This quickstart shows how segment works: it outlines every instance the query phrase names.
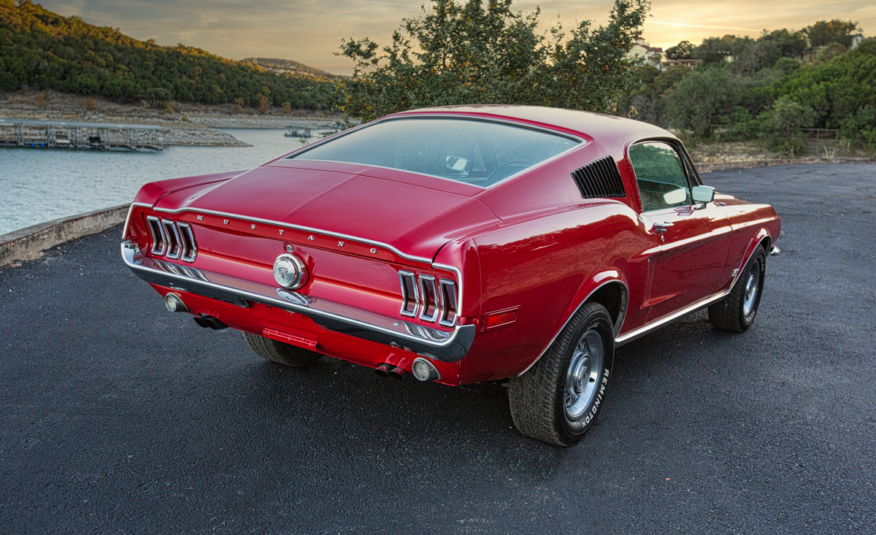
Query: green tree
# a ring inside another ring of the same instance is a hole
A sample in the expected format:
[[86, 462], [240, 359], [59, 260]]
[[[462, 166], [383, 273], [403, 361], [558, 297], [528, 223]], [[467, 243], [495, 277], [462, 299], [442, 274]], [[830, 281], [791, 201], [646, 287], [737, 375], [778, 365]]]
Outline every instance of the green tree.
[[620, 95], [633, 85], [632, 68], [638, 63], [627, 55], [640, 35], [649, 4], [646, 0], [616, 0], [607, 26], [592, 29], [589, 21], [581, 22], [567, 34], [559, 27], [551, 28], [548, 38], [537, 33], [539, 10], [527, 16], [511, 11], [512, 0], [485, 1], [481, 0], [437, 0], [418, 18], [404, 20], [401, 28], [393, 33], [390, 44], [382, 48], [369, 38], [344, 40], [339, 54], [355, 61], [353, 77], [339, 82], [338, 86], [342, 99], [340, 106], [347, 115], [367, 121], [394, 112], [415, 108], [441, 105], [490, 103], [543, 105], [608, 112]]
[[639, 87], [618, 101], [618, 114], [659, 126], [666, 127], [670, 125], [666, 109], [666, 95], [671, 92], [676, 84], [694, 71], [686, 66], [673, 66], [661, 71], [649, 65], [637, 68], [634, 75]]
[[801, 67], [801, 63], [794, 59], [787, 57], [782, 57], [774, 64], [773, 68], [780, 71], [784, 75], [789, 75]]
[[[871, 38], [864, 41], [855, 49], [822, 64], [801, 67], [792, 74], [773, 84], [773, 89], [777, 97], [785, 97], [813, 110], [816, 118], [813, 126], [823, 128], [840, 128], [861, 110], [868, 107], [876, 107], [876, 39]], [[850, 133], [852, 129], [848, 126], [845, 133]]]
[[819, 21], [804, 30], [809, 39], [811, 47], [817, 47], [826, 46], [834, 42], [842, 44], [847, 49], [851, 47], [852, 43], [852, 36], [854, 32], [859, 30], [857, 22], [834, 19], [830, 21]]
[[758, 40], [759, 42], [766, 41], [774, 43], [784, 57], [793, 57], [804, 53], [808, 46], [808, 41], [804, 32], [798, 31], [790, 31], [786, 29], [782, 29], [769, 32], [764, 31], [763, 35]]
[[798, 130], [812, 127], [817, 119], [817, 115], [812, 108], [801, 104], [784, 96], [775, 101], [772, 108], [762, 114], [763, 134], [769, 148], [776, 151], [792, 155], [800, 155], [806, 153], [806, 135]]
[[706, 63], [717, 63], [725, 61], [729, 57], [737, 58], [755, 41], [748, 37], [738, 37], [734, 35], [726, 35], [719, 38], [707, 38], [692, 52], [695, 58], [700, 59]]
[[671, 60], [692, 59], [694, 58], [693, 53], [696, 47], [688, 41], [683, 41], [674, 46], [667, 48], [665, 52], [666, 57]]
[[678, 82], [674, 91], [667, 95], [667, 113], [672, 127], [693, 131], [695, 136], [704, 139], [711, 137], [715, 127], [721, 122], [719, 118], [734, 112], [742, 96], [742, 88], [739, 80], [725, 69], [708, 69], [695, 71]]
[[847, 49], [845, 46], [838, 42], [832, 42], [817, 53], [815, 60], [818, 64], [826, 63], [846, 53]]
[[782, 56], [780, 49], [775, 43], [767, 40], [750, 43], [733, 62], [733, 68], [735, 72], [744, 76], [752, 76], [763, 69], [772, 67]]

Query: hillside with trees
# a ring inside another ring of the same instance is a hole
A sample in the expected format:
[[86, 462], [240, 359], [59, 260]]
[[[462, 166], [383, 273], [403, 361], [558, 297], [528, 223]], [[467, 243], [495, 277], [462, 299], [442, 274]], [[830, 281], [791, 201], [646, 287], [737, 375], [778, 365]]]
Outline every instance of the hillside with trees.
[[318, 109], [328, 107], [334, 87], [330, 81], [310, 74], [302, 75], [279, 74], [251, 64], [224, 59], [200, 49], [185, 46], [165, 47], [131, 38], [113, 28], [93, 26], [76, 17], [63, 17], [28, 1], [0, 0], [0, 91], [14, 92], [23, 87], [105, 97], [121, 102], [145, 101], [159, 105], [171, 101], [211, 104], [234, 103], [263, 109], [270, 106]]
[[801, 31], [783, 29], [765, 32], [756, 39], [731, 35], [706, 39], [698, 46], [685, 41], [666, 50], [666, 60], [701, 60], [696, 68], [668, 63], [662, 71], [650, 66], [639, 67], [634, 75], [639, 86], [619, 100], [616, 113], [678, 131], [696, 141], [724, 141], [761, 140], [770, 150], [798, 156], [807, 150], [807, 138], [815, 132], [876, 151], [876, 39], [855, 39], [856, 22], [834, 20], [817, 22]]
[[314, 79], [333, 82], [345, 78], [344, 76], [336, 75], [327, 72], [292, 60], [265, 58], [247, 58], [239, 61], [242, 63], [247, 63], [281, 74], [288, 74], [314, 78]]

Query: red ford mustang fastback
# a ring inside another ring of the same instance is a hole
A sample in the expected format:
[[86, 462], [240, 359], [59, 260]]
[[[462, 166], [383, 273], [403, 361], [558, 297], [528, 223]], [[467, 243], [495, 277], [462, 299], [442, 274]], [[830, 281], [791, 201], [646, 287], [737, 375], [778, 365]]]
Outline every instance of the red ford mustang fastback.
[[176, 179], [146, 184], [138, 193], [125, 226], [121, 253], [127, 265], [161, 294], [170, 310], [190, 313], [201, 327], [240, 329], [256, 354], [282, 364], [299, 367], [326, 355], [373, 367], [380, 375], [455, 385], [510, 379], [508, 393], [513, 421], [524, 435], [564, 446], [580, 440], [598, 416], [611, 377], [615, 348], [698, 309], [709, 307], [709, 319], [718, 328], [744, 332], [754, 321], [764, 285], [765, 260], [779, 234], [780, 220], [770, 205], [748, 203], [704, 186], [681, 142], [669, 132], [641, 122], [582, 112], [539, 107], [465, 106], [418, 110], [392, 115], [321, 140], [250, 171]]

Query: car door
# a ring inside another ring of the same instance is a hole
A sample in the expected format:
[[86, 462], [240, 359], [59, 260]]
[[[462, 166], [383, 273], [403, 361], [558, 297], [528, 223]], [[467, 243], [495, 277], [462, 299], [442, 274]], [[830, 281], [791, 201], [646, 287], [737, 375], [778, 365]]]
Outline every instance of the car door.
[[677, 311], [713, 294], [717, 289], [726, 260], [729, 244], [729, 227], [725, 213], [713, 203], [693, 203], [692, 188], [700, 182], [680, 145], [670, 141], [652, 140], [634, 144], [628, 148], [629, 159], [635, 173], [641, 204], [640, 218], [653, 239], [653, 246], [644, 253], [648, 258], [649, 277], [643, 308], [649, 308], [646, 321], [650, 322]]

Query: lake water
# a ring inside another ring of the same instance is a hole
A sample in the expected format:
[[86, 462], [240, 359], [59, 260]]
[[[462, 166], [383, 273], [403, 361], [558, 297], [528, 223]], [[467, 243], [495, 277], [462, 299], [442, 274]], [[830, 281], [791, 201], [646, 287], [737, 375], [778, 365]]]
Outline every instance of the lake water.
[[297, 139], [283, 137], [283, 130], [257, 130], [229, 129], [224, 131], [253, 146], [232, 148], [208, 147], [168, 147], [157, 153], [140, 153], [9, 148], [0, 148], [0, 235], [41, 222], [131, 202], [137, 191], [144, 183], [172, 178], [253, 168], [302, 146]]

